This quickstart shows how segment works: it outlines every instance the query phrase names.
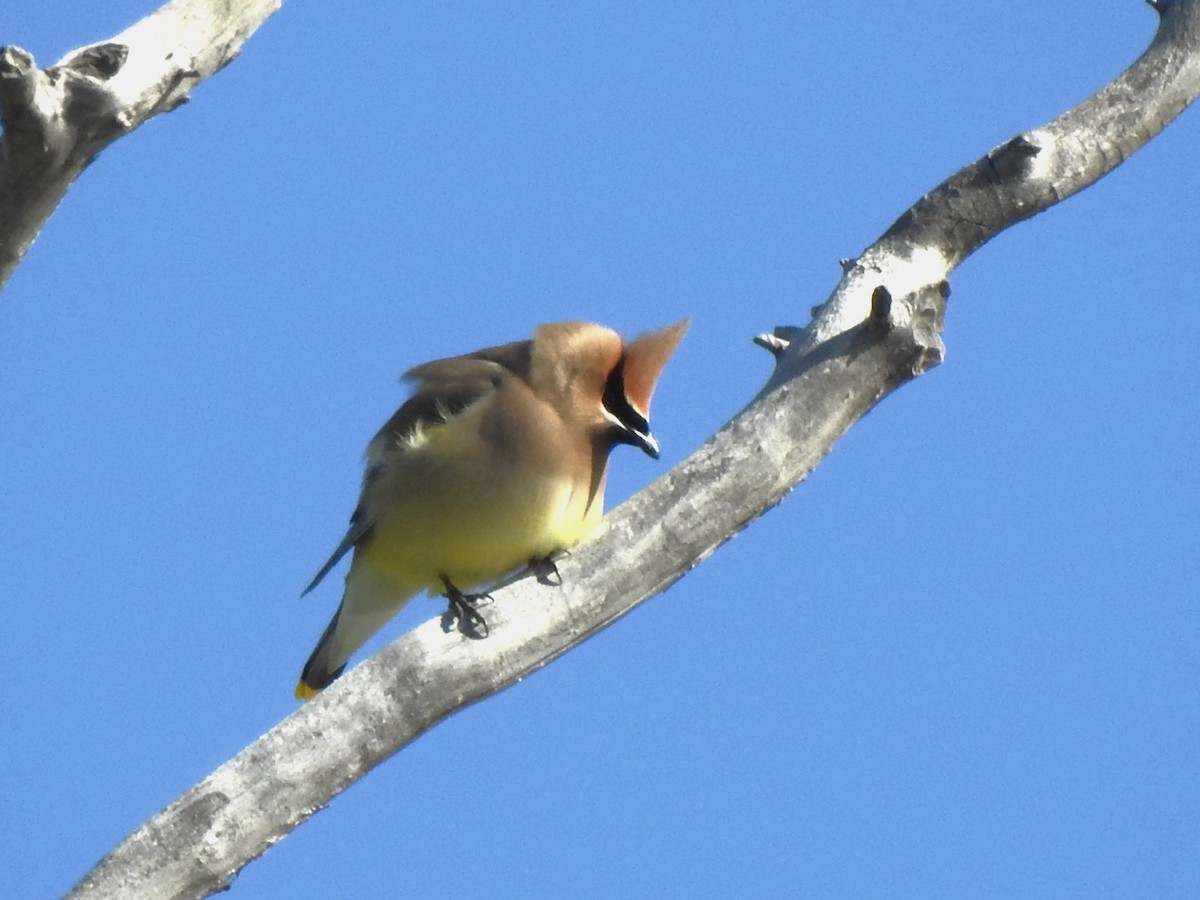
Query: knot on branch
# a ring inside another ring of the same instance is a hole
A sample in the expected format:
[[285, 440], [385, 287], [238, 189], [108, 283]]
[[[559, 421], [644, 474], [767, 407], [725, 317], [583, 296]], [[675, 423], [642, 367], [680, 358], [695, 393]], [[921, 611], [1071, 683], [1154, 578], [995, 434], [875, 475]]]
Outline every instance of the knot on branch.
[[785, 353], [797, 338], [799, 330], [791, 326], [778, 326], [769, 334], [760, 334], [754, 337], [753, 343], [769, 351], [778, 361], [781, 355]]
[[1027, 134], [1019, 134], [1004, 144], [990, 151], [985, 158], [990, 165], [996, 180], [1002, 182], [1022, 178], [1027, 174], [1030, 161], [1040, 153], [1042, 148]]
[[0, 120], [6, 131], [20, 127], [21, 112], [32, 104], [35, 93], [37, 69], [32, 55], [17, 46], [2, 46], [0, 50]]
[[102, 80], [90, 76], [80, 75], [68, 69], [64, 89], [63, 111], [68, 127], [72, 130], [76, 145], [88, 144], [95, 141], [106, 143], [131, 127], [131, 123], [120, 101]]
[[775, 370], [759, 396], [818, 369], [832, 365], [874, 368], [874, 374], [864, 376], [892, 388], [935, 367], [944, 360], [945, 348], [942, 338], [947, 300], [950, 292], [949, 284], [943, 277], [911, 286], [902, 279], [891, 278], [891, 283], [902, 285], [898, 291], [889, 287], [882, 270], [874, 269], [871, 278], [863, 277], [847, 287], [846, 294], [830, 301], [861, 310], [857, 324], [814, 341], [813, 325], [805, 329], [780, 325], [770, 334], [759, 334], [753, 341], [775, 356]]
[[935, 284], [924, 287], [911, 297], [911, 308], [910, 328], [916, 353], [912, 365], [912, 375], [920, 375], [941, 363], [945, 355], [945, 346], [941, 336], [944, 326], [946, 306], [951, 287], [946, 279]]
[[129, 124], [120, 102], [106, 82], [121, 69], [128, 55], [128, 47], [119, 44], [105, 43], [85, 48], [67, 58], [63, 63], [43, 70], [38, 68], [32, 55], [18, 47], [0, 47], [0, 121], [3, 125], [5, 153], [12, 165], [27, 169], [31, 166], [56, 168], [73, 158], [91, 159], [98, 147], [127, 129]]
[[899, 359], [895, 367], [903, 368], [906, 378], [920, 375], [942, 362], [945, 354], [945, 346], [941, 336], [943, 330], [946, 305], [950, 290], [948, 281], [941, 280], [920, 287], [910, 293], [897, 297], [883, 284], [877, 285], [872, 292], [870, 314], [860, 327], [860, 332], [854, 342], [857, 348], [883, 343], [890, 347], [892, 359]]
[[66, 58], [58, 67], [72, 70], [78, 74], [105, 81], [116, 75], [123, 66], [128, 57], [129, 49], [126, 45], [114, 43], [101, 43], [80, 50]]
[[884, 285], [878, 285], [872, 293], [870, 320], [876, 328], [886, 330], [891, 324], [892, 295]]

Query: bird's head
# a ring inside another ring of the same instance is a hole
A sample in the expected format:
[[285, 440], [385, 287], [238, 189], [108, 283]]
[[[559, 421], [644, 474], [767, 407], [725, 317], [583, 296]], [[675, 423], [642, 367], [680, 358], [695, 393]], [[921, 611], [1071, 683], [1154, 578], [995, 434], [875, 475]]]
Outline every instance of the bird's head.
[[534, 341], [548, 351], [554, 380], [564, 391], [565, 406], [572, 416], [590, 421], [597, 437], [611, 446], [624, 443], [638, 447], [655, 459], [659, 456], [660, 448], [649, 427], [650, 401], [661, 373], [687, 329], [689, 323], [685, 320], [668, 327], [641, 335], [628, 343], [610, 329], [590, 323], [567, 322], [541, 326]]

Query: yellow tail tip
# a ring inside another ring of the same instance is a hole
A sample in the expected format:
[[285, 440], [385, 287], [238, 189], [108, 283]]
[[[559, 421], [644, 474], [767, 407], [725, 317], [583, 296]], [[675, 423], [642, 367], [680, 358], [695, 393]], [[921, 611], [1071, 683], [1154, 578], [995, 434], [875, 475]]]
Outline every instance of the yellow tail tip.
[[320, 693], [319, 689], [313, 688], [301, 681], [297, 685], [294, 694], [295, 699], [303, 701], [308, 701], [315, 697]]

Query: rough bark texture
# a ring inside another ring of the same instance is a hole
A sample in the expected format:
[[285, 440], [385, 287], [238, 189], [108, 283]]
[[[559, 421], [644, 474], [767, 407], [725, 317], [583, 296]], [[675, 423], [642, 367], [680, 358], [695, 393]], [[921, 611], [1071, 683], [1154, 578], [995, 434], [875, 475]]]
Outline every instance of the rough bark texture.
[[1200, 17], [1192, 0], [1162, 0], [1150, 4], [1160, 15], [1159, 27], [1149, 47], [1126, 71], [1088, 99], [1038, 129], [1019, 134], [957, 172], [920, 199], [857, 259], [844, 262], [845, 275], [806, 328], [778, 328], [774, 334], [779, 344], [793, 344], [763, 391], [772, 390], [804, 365], [804, 355], [815, 346], [866, 317], [874, 287], [885, 283], [896, 297], [939, 283], [973, 251], [1009, 226], [1034, 215], [1090, 185], [1120, 164], [1179, 115], [1200, 92]]
[[0, 121], [4, 128], [0, 144], [0, 288], [9, 278], [72, 183], [103, 148], [160, 112], [168, 112], [186, 101], [192, 88], [233, 60], [248, 37], [280, 6], [281, 0], [176, 0], [109, 40], [73, 51], [45, 70], [37, 68], [33, 56], [18, 47], [0, 47]]
[[956, 174], [921, 199], [857, 260], [847, 262], [843, 279], [807, 328], [781, 328], [758, 341], [777, 355], [777, 369], [758, 398], [687, 460], [610, 515], [599, 535], [559, 564], [563, 587], [543, 587], [528, 580], [498, 594], [486, 609], [491, 636], [471, 642], [429, 621], [362, 664], [130, 835], [76, 887], [71, 897], [201, 897], [227, 886], [244, 866], [370, 769], [458, 709], [502, 689], [542, 666], [670, 584], [780, 499], [814, 467], [844, 432], [894, 388], [939, 362], [949, 270], [996, 233], [1092, 183], [1145, 143], [1200, 93], [1200, 0], [1155, 3], [1162, 23], [1151, 47], [1126, 73], [1084, 103], [1043, 127], [1018, 136]]

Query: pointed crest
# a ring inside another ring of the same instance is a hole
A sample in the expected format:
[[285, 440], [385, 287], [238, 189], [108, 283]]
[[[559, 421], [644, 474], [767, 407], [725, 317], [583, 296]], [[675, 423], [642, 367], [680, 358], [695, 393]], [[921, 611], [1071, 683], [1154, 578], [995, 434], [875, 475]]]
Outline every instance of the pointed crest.
[[625, 348], [623, 374], [626, 398], [643, 416], [648, 417], [651, 398], [658, 379], [666, 363], [677, 347], [690, 323], [686, 319], [660, 330], [641, 334]]

